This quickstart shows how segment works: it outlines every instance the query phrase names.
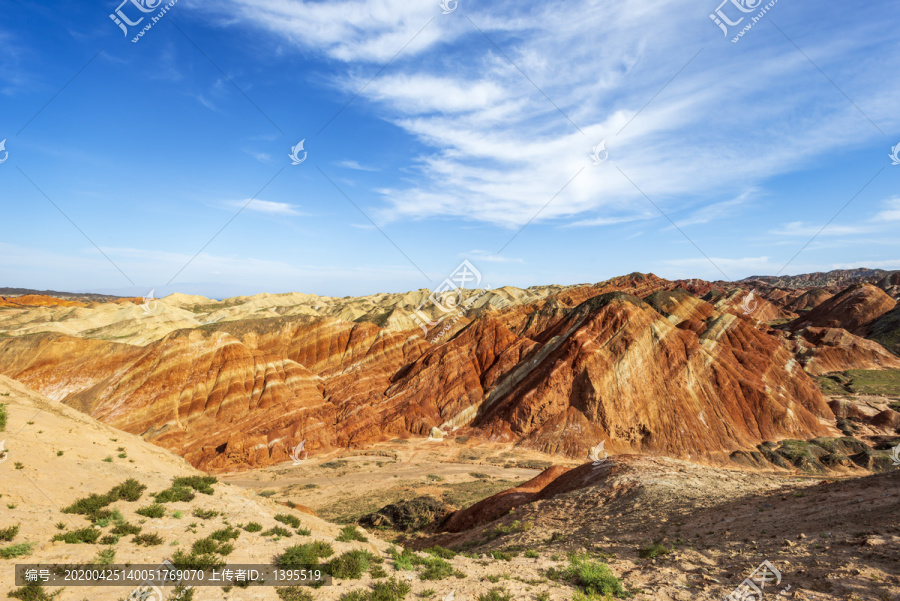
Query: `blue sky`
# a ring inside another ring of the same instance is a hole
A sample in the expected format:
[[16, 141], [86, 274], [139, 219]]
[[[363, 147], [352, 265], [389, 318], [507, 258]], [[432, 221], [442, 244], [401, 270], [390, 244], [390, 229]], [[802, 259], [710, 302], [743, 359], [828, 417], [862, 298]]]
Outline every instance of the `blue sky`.
[[[157, 0], [31, 3], [0, 0], [0, 140], [7, 139], [0, 169], [0, 286], [131, 294], [183, 292], [216, 296], [295, 291], [342, 296], [435, 287], [467, 258], [484, 274], [483, 285], [573, 284], [639, 271], [671, 278], [737, 279], [757, 274], [798, 273], [856, 266], [900, 269], [900, 169], [888, 158], [900, 138], [900, 10], [895, 3], [830, 4], [780, 0], [735, 43], [731, 38], [760, 11], [759, 0], [735, 0], [721, 6], [722, 14], [739, 23], [725, 36], [710, 18], [718, 2], [675, 1], [449, 2], [407, 0], [304, 2], [297, 0], [179, 0], [135, 44], [132, 39], [162, 8]], [[126, 37], [109, 16], [118, 9], [136, 24]], [[308, 156], [293, 166], [288, 154], [301, 139]], [[591, 150], [605, 139], [608, 154], [596, 165]]]

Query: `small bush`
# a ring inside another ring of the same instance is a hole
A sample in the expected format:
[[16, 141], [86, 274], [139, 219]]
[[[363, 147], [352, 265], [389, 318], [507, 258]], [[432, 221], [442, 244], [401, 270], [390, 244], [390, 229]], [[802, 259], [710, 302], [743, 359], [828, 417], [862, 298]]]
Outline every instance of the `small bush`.
[[260, 535], [262, 536], [292, 537], [292, 532], [280, 526], [276, 526], [264, 532]]
[[639, 557], [646, 559], [651, 559], [661, 555], [668, 554], [672, 550], [659, 542], [657, 542], [639, 550]]
[[63, 591], [63, 587], [52, 593], [48, 593], [39, 583], [33, 582], [21, 588], [8, 592], [8, 597], [25, 601], [50, 601], [59, 595]]
[[0, 433], [6, 430], [8, 415], [5, 404], [0, 404]]
[[92, 544], [96, 543], [103, 531], [89, 527], [85, 528], [62, 534], [58, 534], [53, 537], [52, 541], [63, 541], [69, 544], [89, 543]]
[[451, 564], [444, 559], [436, 558], [430, 558], [425, 560], [426, 564], [426, 568], [420, 575], [420, 580], [439, 580], [447, 578], [455, 573]]
[[326, 571], [336, 578], [349, 579], [360, 579], [364, 573], [368, 572], [371, 566], [377, 559], [375, 555], [368, 551], [362, 550], [352, 550], [341, 555], [331, 560], [326, 567]]
[[111, 532], [114, 534], [122, 535], [126, 535], [139, 534], [142, 529], [141, 527], [124, 521], [125, 520], [116, 522]]
[[226, 542], [230, 540], [239, 538], [240, 534], [240, 530], [231, 526], [217, 530], [210, 534], [209, 538], [222, 542]]
[[209, 510], [195, 509], [192, 515], [195, 517], [206, 520], [211, 519], [218, 516], [219, 512], [213, 510]]
[[101, 566], [107, 566], [113, 564], [115, 560], [116, 551], [110, 548], [99, 551], [97, 557], [91, 561], [92, 565]]
[[614, 576], [606, 564], [594, 560], [585, 554], [575, 554], [570, 557], [570, 564], [565, 574], [577, 584], [583, 587], [585, 593], [588, 597], [597, 596], [607, 597], [612, 596], [623, 598], [629, 596], [624, 589], [621, 580]]
[[540, 555], [538, 551], [531, 549], [529, 549], [524, 552], [524, 557], [529, 558], [539, 558]]
[[57, 452], [57, 456], [62, 456], [64, 453], [64, 451], [60, 450], [58, 451]]
[[273, 517], [277, 521], [289, 525], [295, 528], [299, 528], [302, 524], [301, 520], [295, 516], [286, 514], [280, 514]]
[[242, 528], [246, 531], [251, 533], [255, 532], [259, 532], [263, 530], [263, 528], [261, 524], [255, 522], [251, 522]]
[[512, 595], [507, 592], [503, 587], [495, 587], [486, 593], [478, 596], [478, 601], [512, 601]]
[[392, 577], [386, 581], [375, 583], [370, 597], [371, 601], [402, 601], [408, 595], [411, 590], [410, 584]]
[[144, 546], [156, 546], [161, 544], [164, 542], [161, 536], [156, 533], [145, 534], [137, 535], [132, 538], [132, 542], [137, 545]]
[[196, 570], [209, 571], [215, 569], [220, 569], [227, 565], [225, 561], [215, 554], [207, 554], [197, 555], [192, 553], [188, 554], [179, 549], [172, 557], [172, 563], [176, 569], [187, 570], [187, 569]]
[[286, 569], [310, 569], [315, 567], [319, 564], [321, 559], [329, 557], [334, 554], [331, 544], [323, 541], [312, 541], [314, 542], [289, 547], [282, 555], [277, 558], [276, 562], [279, 567]]
[[119, 535], [109, 534], [105, 535], [99, 539], [99, 545], [116, 545], [121, 537]]
[[457, 554], [456, 552], [449, 549], [444, 548], [440, 546], [434, 546], [423, 550], [424, 552], [432, 555], [438, 557], [445, 559], [450, 559], [454, 558]]
[[17, 535], [19, 531], [20, 525], [16, 525], [4, 529], [0, 529], [0, 541], [12, 541]]
[[140, 498], [146, 486], [133, 479], [129, 479], [121, 484], [116, 486], [106, 493], [102, 495], [92, 494], [85, 498], [80, 499], [68, 507], [64, 508], [62, 512], [89, 516], [93, 516], [110, 504], [119, 500], [124, 500], [130, 502], [135, 502]]
[[26, 555], [30, 553], [34, 545], [33, 543], [18, 543], [0, 549], [0, 558], [5, 559], [10, 559], [24, 555]]
[[282, 601], [313, 601], [313, 597], [311, 593], [303, 587], [297, 586], [291, 587], [277, 587], [275, 590], [277, 594]]
[[350, 541], [368, 542], [368, 540], [354, 525], [347, 525], [342, 528], [341, 533], [337, 536], [335, 540], [341, 542], [352, 542]]
[[135, 513], [142, 516], [150, 518], [161, 518], [165, 516], [165, 510], [164, 506], [159, 503], [155, 503], [148, 506], [138, 509]]
[[381, 565], [376, 564], [370, 567], [369, 573], [372, 578], [375, 579], [383, 578], [387, 577], [387, 573]]
[[264, 491], [260, 491], [257, 495], [267, 498], [274, 496], [276, 493], [276, 491], [268, 490]]

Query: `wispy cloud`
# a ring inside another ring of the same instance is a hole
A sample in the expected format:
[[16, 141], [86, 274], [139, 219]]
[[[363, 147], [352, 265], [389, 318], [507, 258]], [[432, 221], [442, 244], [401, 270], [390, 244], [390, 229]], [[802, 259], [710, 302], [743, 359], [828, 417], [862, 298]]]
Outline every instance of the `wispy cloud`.
[[895, 197], [884, 202], [884, 204], [888, 207], [886, 210], [880, 212], [875, 216], [874, 221], [879, 222], [885, 222], [900, 221], [900, 197]]
[[246, 206], [245, 210], [272, 215], [293, 216], [301, 216], [306, 214], [298, 210], [297, 206], [287, 203], [275, 202], [255, 199], [248, 204], [249, 199], [241, 201], [231, 201], [225, 204], [230, 208], [240, 208]]
[[354, 160], [345, 160], [337, 163], [336, 162], [337, 166], [342, 167], [349, 169], [361, 171], [372, 172], [376, 172], [380, 170], [376, 168], [364, 166], [360, 164]]
[[506, 257], [482, 250], [473, 250], [466, 253], [462, 253], [460, 257], [484, 262], [507, 263], [524, 263], [525, 261], [521, 258]]
[[812, 224], [798, 221], [786, 224], [780, 228], [771, 231], [772, 234], [783, 236], [799, 236], [803, 237], [820, 236], [851, 236], [870, 233], [876, 228], [866, 225], [842, 225], [830, 224], [822, 230], [822, 225]]
[[[766, 43], [722, 61], [713, 51], [703, 53], [646, 108], [645, 104], [704, 46], [685, 44], [685, 33], [707, 25], [689, 1], [604, 3], [576, 0], [565, 7], [502, 0], [442, 17], [436, 3], [397, 0], [288, 3], [282, 0], [229, 0], [230, 13], [300, 47], [347, 63], [349, 76], [333, 82], [348, 94], [356, 94], [371, 77], [371, 64], [389, 60], [428, 23], [387, 72], [370, 82], [359, 101], [369, 101], [382, 119], [394, 123], [426, 146], [410, 179], [382, 190], [384, 206], [377, 216], [386, 221], [453, 217], [515, 228], [538, 216], [537, 221], [568, 220], [583, 226], [608, 225], [647, 201], [614, 167], [619, 167], [670, 214], [689, 197], [697, 208], [680, 225], [703, 224], [732, 215], [746, 199], [741, 196], [773, 176], [806, 167], [812, 160], [848, 146], [848, 130], [858, 146], [879, 135], [800, 55]], [[842, 73], [842, 83], [866, 101], [867, 114], [887, 128], [900, 123], [890, 101], [900, 93], [900, 82], [883, 77], [887, 63]], [[822, 63], [858, 55], [869, 43], [887, 42], [889, 34], [862, 24], [848, 24], [841, 40], [819, 35], [801, 38], [806, 52]], [[593, 145], [607, 138], [610, 162], [597, 169], [587, 157]], [[709, 25], [709, 42], [721, 43], [718, 30]], [[469, 19], [491, 38], [490, 42], [469, 23]], [[880, 57], [898, 67], [898, 57]], [[764, 102], [775, 94], [781, 99], [778, 104]]]

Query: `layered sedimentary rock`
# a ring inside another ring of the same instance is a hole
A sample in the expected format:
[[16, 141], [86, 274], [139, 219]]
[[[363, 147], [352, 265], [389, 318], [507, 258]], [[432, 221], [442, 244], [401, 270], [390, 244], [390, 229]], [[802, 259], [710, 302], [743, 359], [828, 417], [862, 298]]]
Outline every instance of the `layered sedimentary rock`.
[[[495, 297], [515, 300], [506, 308], [480, 303], [440, 336], [422, 331], [375, 323], [305, 314], [278, 315], [286, 298], [269, 295], [202, 305], [202, 297], [177, 297], [163, 310], [168, 319], [191, 324], [222, 314], [221, 322], [182, 328], [141, 345], [46, 333], [0, 339], [0, 372], [117, 427], [171, 449], [205, 470], [265, 465], [288, 460], [290, 451], [304, 439], [309, 452], [361, 446], [384, 439], [454, 431], [581, 458], [602, 439], [611, 453], [656, 452], [678, 457], [715, 459], [766, 440], [813, 437], [829, 433], [820, 421], [833, 417], [819, 391], [795, 359], [790, 345], [764, 323], [781, 309], [760, 298], [748, 300], [749, 290], [727, 292], [702, 281], [671, 282], [649, 274], [632, 274], [590, 286], [496, 290]], [[141, 307], [104, 305], [77, 309], [90, 322], [93, 310], [102, 314], [105, 329], [112, 311], [120, 311], [129, 328], [140, 326]], [[377, 311], [367, 300], [341, 299], [342, 311], [371, 316]], [[324, 297], [300, 296], [295, 301], [315, 311]], [[157, 333], [161, 322], [150, 315], [148, 328]], [[376, 305], [383, 316], [395, 311], [388, 305]], [[248, 304], [256, 307], [251, 318], [241, 313]], [[715, 305], [697, 297], [714, 292]], [[755, 313], [740, 310], [756, 300]]]
[[853, 369], [900, 369], [900, 358], [890, 353], [880, 344], [852, 334], [841, 328], [816, 328], [810, 327], [793, 336], [791, 342], [793, 350], [806, 371], [812, 375], [820, 375]]
[[853, 334], [864, 336], [868, 334], [870, 324], [896, 307], [898, 303], [881, 289], [869, 284], [858, 284], [851, 287], [822, 303], [803, 317], [798, 318], [789, 327], [793, 332], [809, 327], [842, 328]]

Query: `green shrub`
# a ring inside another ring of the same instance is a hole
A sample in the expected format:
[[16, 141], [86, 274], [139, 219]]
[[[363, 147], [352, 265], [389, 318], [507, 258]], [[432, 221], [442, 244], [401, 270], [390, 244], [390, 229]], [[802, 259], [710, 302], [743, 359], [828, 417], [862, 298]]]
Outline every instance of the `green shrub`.
[[103, 531], [89, 527], [85, 528], [62, 534], [58, 534], [53, 537], [52, 541], [63, 541], [69, 544], [88, 543], [92, 544], [97, 542]]
[[408, 595], [411, 590], [410, 584], [392, 577], [386, 581], [375, 583], [370, 597], [370, 601], [402, 601]]
[[211, 487], [218, 482], [217, 478], [212, 476], [192, 476], [188, 477], [181, 477], [173, 479], [173, 487], [189, 487], [203, 494], [210, 495], [214, 494], [214, 489]]
[[99, 539], [99, 545], [114, 545], [118, 543], [120, 536], [113, 534], [105, 535]]
[[378, 559], [375, 555], [368, 551], [362, 550], [352, 550], [341, 555], [331, 560], [326, 567], [326, 571], [336, 578], [349, 579], [360, 579], [364, 573], [368, 572], [372, 564]]
[[264, 532], [260, 535], [262, 536], [292, 537], [292, 532], [280, 526], [276, 526]]
[[127, 535], [138, 534], [141, 532], [142, 528], [139, 526], [131, 524], [123, 520], [116, 522], [111, 532], [114, 534], [123, 535]]
[[115, 559], [116, 552], [113, 548], [103, 549], [104, 550], [99, 551], [97, 557], [91, 561], [92, 565], [103, 566], [108, 566], [114, 563]]
[[330, 543], [322, 541], [314, 541], [306, 544], [292, 546], [286, 549], [284, 553], [277, 558], [276, 562], [279, 567], [286, 569], [310, 569], [319, 565], [321, 559], [329, 557], [335, 553]]
[[8, 546], [4, 548], [0, 548], [0, 558], [5, 559], [10, 559], [24, 555], [26, 555], [30, 553], [35, 543], [29, 543], [19, 543]]
[[347, 525], [342, 528], [341, 533], [337, 536], [335, 540], [341, 542], [352, 542], [350, 541], [368, 542], [368, 540], [354, 525]]
[[372, 578], [375, 579], [383, 578], [387, 577], [387, 573], [381, 565], [376, 564], [370, 567], [369, 573]]
[[440, 580], [453, 575], [454, 570], [451, 564], [444, 559], [436, 558], [429, 558], [425, 560], [426, 569], [420, 574], [420, 580]]
[[260, 491], [257, 495], [267, 498], [274, 496], [276, 493], [276, 491], [268, 490], [264, 491]]
[[156, 533], [145, 534], [137, 535], [132, 538], [132, 542], [137, 545], [144, 546], [156, 546], [161, 544], [164, 542], [161, 536]]
[[209, 510], [195, 509], [192, 515], [195, 517], [206, 520], [211, 519], [219, 515], [219, 512], [213, 510]]
[[529, 549], [524, 552], [524, 557], [529, 558], [539, 558], [540, 555], [538, 551], [531, 549]]
[[8, 592], [8, 597], [25, 601], [50, 601], [59, 595], [64, 590], [61, 588], [52, 593], [48, 593], [39, 583], [33, 582], [21, 588]]
[[[245, 526], [243, 527], [245, 531], [253, 533], [254, 532], [259, 532], [263, 530], [263, 526], [258, 523], [254, 522], [250, 522]], [[285, 588], [291, 588], [290, 586]]]
[[445, 559], [450, 559], [454, 558], [457, 554], [456, 552], [449, 549], [444, 548], [440, 546], [434, 546], [423, 550], [424, 552], [432, 555], [438, 557]]
[[6, 430], [8, 415], [5, 404], [0, 404], [0, 433]]
[[150, 518], [161, 518], [165, 516], [165, 510], [164, 506], [159, 503], [155, 503], [148, 506], [138, 509], [135, 513], [142, 516]]
[[274, 517], [275, 520], [279, 522], [284, 523], [293, 527], [296, 528], [300, 527], [302, 524], [301, 520], [295, 516], [287, 514], [279, 514]]
[[210, 534], [209, 538], [222, 542], [226, 542], [230, 540], [239, 538], [240, 534], [240, 530], [231, 526], [217, 530]]
[[119, 500], [124, 500], [130, 502], [136, 502], [141, 496], [146, 487], [134, 479], [128, 479], [123, 483], [114, 487], [108, 492], [102, 495], [92, 494], [85, 498], [80, 499], [71, 505], [63, 509], [63, 513], [71, 513], [89, 516], [89, 519], [110, 504]]
[[586, 554], [573, 554], [570, 558], [570, 564], [565, 573], [576, 584], [583, 587], [585, 592], [589, 597], [594, 596], [608, 597], [613, 596], [623, 598], [629, 596], [624, 589], [621, 580], [614, 576], [606, 564], [594, 560]]
[[660, 542], [656, 542], [639, 550], [639, 555], [641, 558], [648, 559], [654, 558], [658, 556], [668, 554], [672, 550]]
[[303, 587], [297, 586], [291, 587], [277, 587], [275, 590], [277, 594], [282, 601], [315, 601], [311, 593]]
[[0, 529], [0, 541], [12, 541], [17, 535], [19, 531], [20, 525], [16, 525], [4, 529]]
[[172, 557], [172, 563], [176, 569], [187, 570], [187, 569], [209, 571], [215, 569], [220, 569], [227, 565], [225, 561], [215, 554], [207, 554], [197, 555], [192, 553], [188, 554], [179, 549]]
[[512, 601], [512, 595], [507, 592], [503, 587], [495, 587], [486, 593], [478, 596], [478, 601]]

